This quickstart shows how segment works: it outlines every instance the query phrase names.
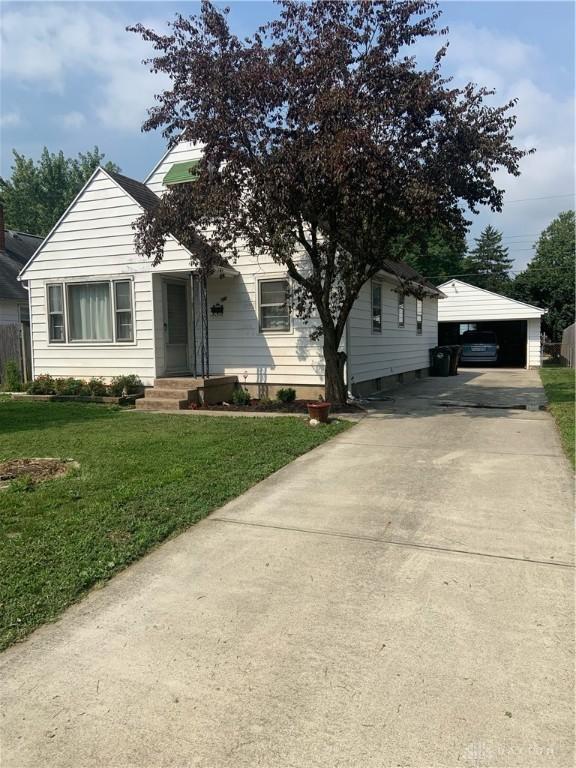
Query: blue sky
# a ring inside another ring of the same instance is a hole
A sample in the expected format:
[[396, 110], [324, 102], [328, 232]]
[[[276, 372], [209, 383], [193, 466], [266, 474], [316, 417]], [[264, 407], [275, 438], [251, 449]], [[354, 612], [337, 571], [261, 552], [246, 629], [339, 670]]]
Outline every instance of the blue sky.
[[[142, 180], [164, 151], [164, 141], [160, 134], [141, 134], [140, 126], [161, 82], [140, 63], [151, 51], [136, 35], [125, 32], [125, 26], [139, 21], [159, 29], [176, 13], [196, 13], [198, 2], [44, 2], [3, 2], [1, 10], [2, 44], [0, 122], [0, 174], [6, 178], [10, 173], [12, 147], [28, 156], [37, 157], [43, 146], [72, 155], [96, 145], [127, 174]], [[499, 103], [518, 96], [516, 141], [521, 145], [537, 147], [536, 155], [524, 159], [521, 178], [498, 177], [507, 194], [502, 215], [484, 211], [473, 222], [471, 238], [488, 222], [501, 229], [518, 268], [528, 262], [535, 237], [558, 212], [574, 206], [574, 4], [570, 2], [484, 2], [444, 2], [442, 23], [450, 28], [446, 70], [459, 84], [471, 80], [497, 89]], [[278, 13], [271, 2], [229, 2], [233, 30], [242, 35]]]

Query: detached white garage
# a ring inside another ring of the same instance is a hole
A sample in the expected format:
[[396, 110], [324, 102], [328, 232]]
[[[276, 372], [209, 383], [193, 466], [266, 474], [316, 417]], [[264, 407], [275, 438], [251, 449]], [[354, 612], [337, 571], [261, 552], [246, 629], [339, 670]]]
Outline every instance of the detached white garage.
[[495, 333], [498, 341], [499, 349], [498, 365], [505, 367], [518, 367], [533, 368], [541, 366], [541, 318], [546, 310], [485, 290], [453, 278], [438, 287], [446, 297], [438, 302], [438, 328], [439, 344], [460, 344], [462, 334], [468, 331], [489, 331]]

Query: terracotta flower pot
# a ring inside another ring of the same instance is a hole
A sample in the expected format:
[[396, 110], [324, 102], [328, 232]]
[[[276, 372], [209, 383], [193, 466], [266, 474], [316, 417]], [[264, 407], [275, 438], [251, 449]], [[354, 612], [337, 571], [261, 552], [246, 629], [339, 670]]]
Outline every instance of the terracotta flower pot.
[[328, 423], [328, 418], [331, 406], [331, 403], [327, 402], [308, 402], [307, 406], [310, 419], [315, 419], [321, 423]]

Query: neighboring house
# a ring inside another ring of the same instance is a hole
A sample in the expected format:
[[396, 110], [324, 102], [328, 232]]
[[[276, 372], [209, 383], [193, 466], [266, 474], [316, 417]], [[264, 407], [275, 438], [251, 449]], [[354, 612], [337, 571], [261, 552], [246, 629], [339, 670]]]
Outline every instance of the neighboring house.
[[439, 326], [439, 344], [458, 343], [465, 331], [487, 331], [495, 333], [500, 348], [498, 364], [504, 366], [533, 368], [541, 366], [541, 318], [546, 310], [477, 287], [456, 279], [451, 279], [438, 287], [446, 297], [440, 304], [438, 316]]
[[0, 229], [0, 324], [8, 324], [24, 322], [28, 322], [29, 311], [28, 298], [28, 292], [25, 287], [18, 279], [19, 274], [42, 242], [42, 238], [27, 234], [4, 229], [2, 225]]
[[18, 278], [20, 272], [42, 242], [42, 238], [27, 234], [4, 229], [3, 209], [0, 205], [0, 380], [4, 375], [5, 364], [12, 360], [19, 364], [21, 374], [26, 381], [31, 377], [31, 354], [29, 316], [29, 301], [28, 292]]
[[[166, 243], [163, 261], [156, 268], [135, 253], [133, 224], [143, 210], [153, 207], [169, 184], [190, 182], [201, 151], [183, 142], [166, 154], [143, 183], [98, 168], [20, 275], [30, 289], [34, 374], [110, 377], [134, 372], [148, 385], [158, 378], [178, 376], [234, 376], [254, 394], [273, 396], [280, 386], [294, 386], [300, 397], [317, 397], [324, 389], [322, 342], [309, 340], [310, 325], [291, 315], [285, 301], [289, 283], [283, 267], [264, 257], [256, 259], [244, 252], [233, 265], [224, 265], [205, 282], [195, 272], [195, 255], [171, 236]], [[365, 286], [350, 315], [344, 346], [348, 358], [347, 376], [350, 389], [356, 393], [372, 392], [404, 374], [428, 371], [429, 349], [437, 344], [437, 304], [442, 292], [426, 282], [429, 295], [421, 301], [410, 295], [398, 296], [399, 279], [419, 281], [421, 277], [405, 264], [394, 264]]]

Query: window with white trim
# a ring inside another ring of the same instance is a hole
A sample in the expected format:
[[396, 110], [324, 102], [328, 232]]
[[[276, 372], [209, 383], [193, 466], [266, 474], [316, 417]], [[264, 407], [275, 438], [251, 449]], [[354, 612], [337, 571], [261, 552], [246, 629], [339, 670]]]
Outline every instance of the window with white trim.
[[398, 327], [405, 327], [405, 295], [401, 293], [398, 296]]
[[373, 333], [381, 333], [382, 327], [382, 284], [377, 281], [372, 281], [371, 288], [371, 308], [372, 330]]
[[285, 332], [290, 331], [290, 309], [288, 300], [289, 292], [289, 282], [285, 279], [268, 279], [259, 281], [259, 327], [261, 332], [269, 331], [278, 332]]
[[50, 342], [125, 343], [134, 341], [132, 280], [100, 280], [87, 282], [52, 283], [47, 285], [49, 337]]
[[48, 307], [48, 318], [49, 338], [50, 342], [61, 343], [66, 341], [65, 333], [63, 287], [61, 283], [48, 285], [47, 289]]
[[423, 320], [423, 304], [422, 300], [417, 298], [416, 301], [416, 322], [417, 334], [420, 335], [422, 334]]

